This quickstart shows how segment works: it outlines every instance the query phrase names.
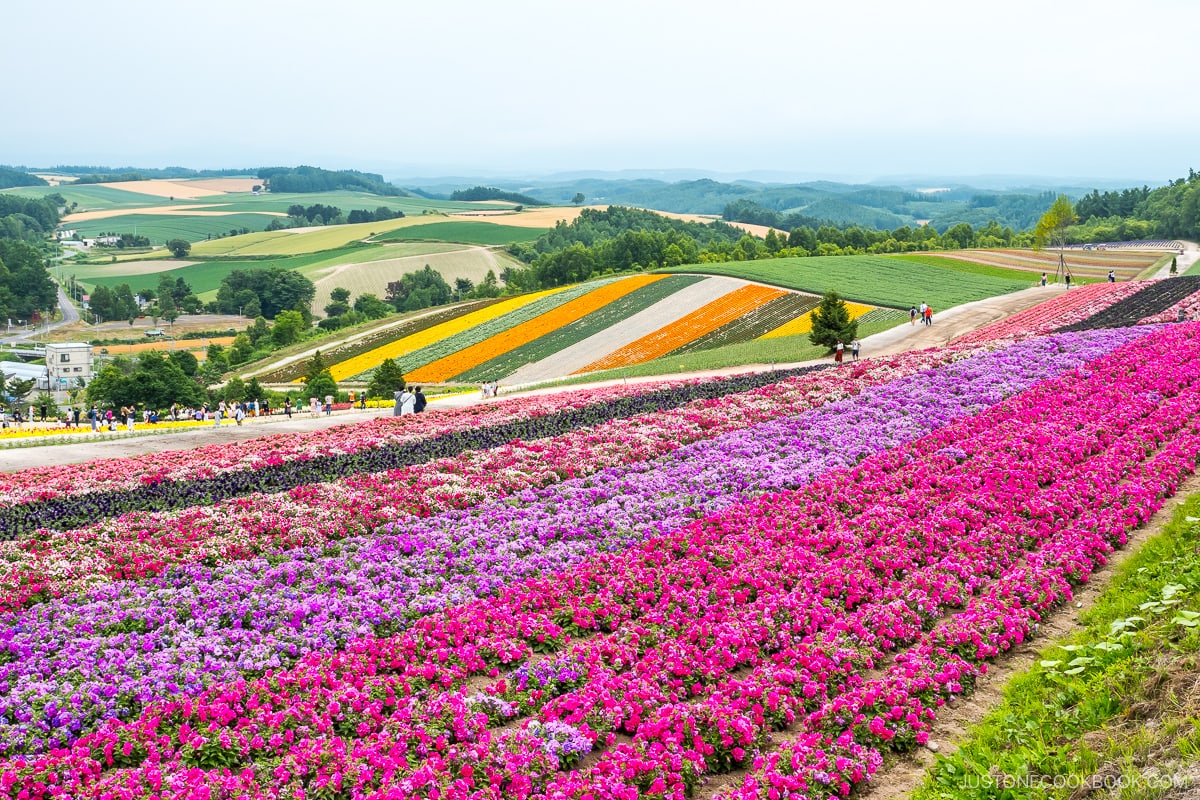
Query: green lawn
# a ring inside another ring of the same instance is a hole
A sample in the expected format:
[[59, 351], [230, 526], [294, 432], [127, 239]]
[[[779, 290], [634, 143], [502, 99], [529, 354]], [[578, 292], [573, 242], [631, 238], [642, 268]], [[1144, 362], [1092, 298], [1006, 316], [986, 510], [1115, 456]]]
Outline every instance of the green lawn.
[[938, 310], [1026, 288], [1032, 284], [1027, 277], [1020, 281], [952, 269], [886, 256], [830, 256], [822, 257], [770, 259], [751, 261], [688, 265], [660, 270], [667, 272], [712, 274], [746, 279], [820, 295], [833, 289], [846, 299], [879, 306], [905, 309], [925, 301]]
[[434, 241], [455, 242], [484, 245], [505, 245], [517, 242], [532, 242], [548, 229], [513, 226], [473, 221], [447, 221], [421, 224], [394, 230], [376, 237], [373, 241]]

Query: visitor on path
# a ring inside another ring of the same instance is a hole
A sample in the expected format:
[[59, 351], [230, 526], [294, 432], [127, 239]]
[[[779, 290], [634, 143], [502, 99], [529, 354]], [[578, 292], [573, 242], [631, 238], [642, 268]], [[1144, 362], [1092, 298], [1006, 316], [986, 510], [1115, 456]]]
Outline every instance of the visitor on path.
[[910, 307], [910, 326], [915, 324], [917, 318], [918, 312], [917, 307], [914, 305]]
[[398, 402], [400, 407], [400, 416], [415, 414], [416, 395], [405, 388], [399, 394]]
[[110, 408], [105, 411], [105, 420], [109, 431], [113, 433], [116, 429], [116, 425], [115, 416], [113, 410]]
[[1043, 288], [1047, 285], [1047, 275], [1044, 271], [1041, 275], [1040, 283]]
[[834, 359], [835, 363], [840, 365], [842, 363], [843, 357], [844, 346], [843, 342], [839, 339], [836, 345]]
[[1115, 283], [1116, 281], [1115, 274], [1114, 270], [1110, 269], [1108, 273], [1108, 277], [1107, 279], [1109, 283]]
[[1068, 268], [1065, 273], [1065, 282], [1066, 288], [1068, 291], [1071, 287], [1072, 279], [1072, 275]]
[[284, 408], [285, 414], [289, 420], [292, 418], [293, 405], [290, 397], [285, 398]]
[[324, 399], [324, 408], [326, 416], [330, 416], [332, 412], [332, 407], [334, 399], [332, 395], [326, 395]]
[[393, 393], [394, 403], [393, 416], [398, 417], [402, 415], [402, 410], [403, 404], [402, 400], [405, 392], [401, 389]]
[[245, 405], [239, 402], [236, 406], [234, 413], [234, 418], [238, 426], [242, 426], [244, 420], [246, 416]]
[[40, 418], [42, 422], [45, 422], [47, 418], [47, 405], [43, 403], [40, 407]]
[[97, 432], [99, 423], [99, 411], [94, 403], [89, 410], [87, 415], [91, 425], [92, 432]]
[[919, 315], [922, 321], [924, 321], [926, 313], [928, 307], [926, 303], [922, 302], [919, 307]]
[[931, 306], [926, 305], [924, 309], [924, 322], [927, 327], [932, 325], [933, 310]]
[[309, 404], [311, 416], [315, 417], [319, 417], [319, 401], [315, 396], [310, 398]]
[[361, 410], [365, 410], [367, 407], [367, 398], [365, 392], [360, 396], [359, 407]]
[[422, 392], [421, 386], [414, 389], [414, 413], [420, 413], [424, 411], [427, 405], [427, 401], [425, 396]]
[[860, 342], [856, 337], [851, 343], [851, 352], [853, 361], [858, 361], [860, 352]]
[[213, 426], [219, 427], [223, 418], [227, 412], [227, 407], [225, 401], [221, 400], [215, 412], [214, 417], [215, 421]]

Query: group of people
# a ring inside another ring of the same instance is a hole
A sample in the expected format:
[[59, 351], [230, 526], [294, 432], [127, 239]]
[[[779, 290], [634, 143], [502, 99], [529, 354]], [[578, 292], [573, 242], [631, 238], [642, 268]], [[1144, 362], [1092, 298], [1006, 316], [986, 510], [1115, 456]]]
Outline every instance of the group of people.
[[917, 304], [910, 307], [910, 325], [915, 325], [919, 319], [924, 325], [932, 326], [933, 311], [932, 307], [923, 301], [918, 308]]
[[427, 400], [419, 385], [411, 391], [406, 387], [394, 393], [393, 397], [395, 402], [393, 416], [401, 416], [423, 412], [427, 405]]
[[498, 394], [498, 381], [492, 381], [490, 382], [484, 382], [481, 386], [481, 397], [485, 399], [488, 398], [495, 398]]
[[[835, 347], [834, 360], [838, 364], [842, 363], [843, 359], [845, 344], [839, 339]], [[850, 342], [851, 356], [853, 361], [859, 360], [861, 342], [856, 338]]]

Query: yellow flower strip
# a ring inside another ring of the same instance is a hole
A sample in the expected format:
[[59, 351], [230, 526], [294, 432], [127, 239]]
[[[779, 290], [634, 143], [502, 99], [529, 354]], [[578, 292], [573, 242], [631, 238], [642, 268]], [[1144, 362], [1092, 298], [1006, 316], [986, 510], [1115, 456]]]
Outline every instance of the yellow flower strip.
[[787, 293], [782, 290], [763, 286], [749, 285], [732, 291], [654, 332], [613, 352], [573, 373], [578, 374], [647, 362], [668, 354], [691, 341], [720, 327]]
[[377, 366], [384, 360], [398, 357], [501, 316], [542, 298], [563, 291], [563, 287], [524, 295], [500, 302], [383, 345], [332, 366], [330, 371], [335, 381], [343, 380]]
[[[811, 310], [798, 317], [759, 337], [758, 340], [788, 336], [810, 333], [812, 327]], [[845, 304], [851, 319], [855, 319], [875, 309], [874, 306], [847, 301]]]
[[555, 309], [464, 349], [423, 366], [405, 376], [409, 381], [419, 383], [446, 381], [492, 359], [576, 321], [630, 293], [666, 277], [666, 275], [643, 275], [623, 279], [600, 287]]

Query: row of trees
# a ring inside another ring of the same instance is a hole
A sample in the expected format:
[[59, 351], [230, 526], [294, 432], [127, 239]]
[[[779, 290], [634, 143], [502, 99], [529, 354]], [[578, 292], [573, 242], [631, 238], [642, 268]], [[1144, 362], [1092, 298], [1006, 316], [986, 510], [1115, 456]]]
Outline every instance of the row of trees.
[[17, 239], [36, 244], [42, 242], [51, 235], [60, 220], [59, 208], [65, 204], [65, 199], [60, 195], [54, 194], [41, 198], [30, 198], [0, 194], [0, 239]]
[[274, 216], [264, 229], [267, 231], [282, 230], [290, 228], [316, 226], [351, 224], [384, 221], [405, 217], [405, 213], [381, 206], [372, 211], [368, 209], [355, 209], [346, 214], [338, 207], [321, 204], [306, 206], [294, 204], [288, 207], [286, 220]]
[[385, 181], [381, 175], [350, 170], [332, 171], [310, 166], [292, 167], [273, 167], [260, 169], [257, 174], [269, 191], [280, 193], [310, 193], [343, 190], [362, 191], [385, 196], [408, 196], [400, 188]]
[[400, 279], [387, 283], [385, 299], [396, 311], [412, 311], [463, 300], [499, 297], [504, 292], [494, 271], [489, 269], [484, 278], [477, 286], [467, 278], [456, 278], [453, 288], [439, 272], [427, 264], [422, 270], [402, 275]]

